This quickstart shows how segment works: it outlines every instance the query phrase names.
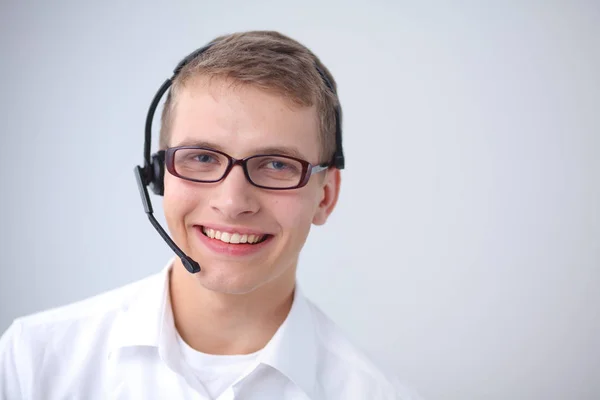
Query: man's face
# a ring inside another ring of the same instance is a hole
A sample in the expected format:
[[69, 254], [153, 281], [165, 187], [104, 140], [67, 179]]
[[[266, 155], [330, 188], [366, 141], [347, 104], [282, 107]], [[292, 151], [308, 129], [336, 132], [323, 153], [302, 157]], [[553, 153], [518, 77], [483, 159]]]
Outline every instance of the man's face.
[[[164, 210], [169, 229], [175, 241], [186, 253], [200, 264], [202, 271], [194, 277], [207, 289], [228, 293], [246, 293], [254, 290], [266, 283], [294, 276], [299, 253], [304, 244], [312, 223], [323, 224], [335, 205], [339, 189], [340, 178], [338, 170], [328, 170], [312, 176], [308, 184], [302, 188], [278, 191], [258, 188], [248, 182], [241, 167], [236, 165], [224, 180], [216, 183], [198, 183], [184, 180], [165, 172]], [[238, 159], [258, 154], [273, 153], [293, 153], [314, 165], [319, 162], [320, 147], [318, 117], [315, 107], [296, 107], [282, 97], [245, 85], [232, 87], [228, 81], [216, 79], [209, 81], [201, 79], [191, 83], [178, 94], [169, 146], [199, 145], [220, 150]], [[241, 244], [227, 243], [237, 234], [233, 240], [257, 238], [267, 238], [262, 242], [255, 244]]]

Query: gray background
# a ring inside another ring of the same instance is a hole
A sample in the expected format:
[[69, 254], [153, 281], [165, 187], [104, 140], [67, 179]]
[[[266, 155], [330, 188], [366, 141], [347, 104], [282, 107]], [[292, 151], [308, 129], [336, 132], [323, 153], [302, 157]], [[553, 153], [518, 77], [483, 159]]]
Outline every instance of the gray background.
[[[299, 278], [305, 290], [367, 353], [429, 399], [599, 399], [600, 393], [600, 8], [598, 2], [380, 2], [279, 1], [177, 2], [123, 1], [2, 1], [0, 8], [0, 108], [2, 140], [0, 163], [0, 330], [4, 330], [15, 317], [71, 302], [125, 284], [160, 270], [171, 254], [144, 216], [132, 171], [142, 160], [143, 123], [151, 97], [181, 57], [220, 34], [249, 29], [277, 29], [301, 41], [318, 54], [338, 79], [343, 106], [347, 162], [339, 206], [325, 227], [314, 228], [302, 255]], [[160, 199], [154, 198], [157, 214], [161, 215]]]

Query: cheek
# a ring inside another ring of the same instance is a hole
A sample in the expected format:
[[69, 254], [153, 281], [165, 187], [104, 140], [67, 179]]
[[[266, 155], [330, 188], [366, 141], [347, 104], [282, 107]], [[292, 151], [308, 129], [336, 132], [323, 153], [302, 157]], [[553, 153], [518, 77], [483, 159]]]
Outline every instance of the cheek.
[[163, 208], [166, 219], [171, 229], [182, 223], [182, 218], [193, 210], [196, 206], [198, 196], [193, 194], [191, 189], [187, 185], [183, 184], [177, 179], [173, 178], [169, 179], [165, 176], [165, 186], [163, 202]]
[[300, 235], [305, 236], [312, 222], [315, 211], [314, 201], [308, 197], [297, 197], [281, 198], [271, 202], [269, 207], [271, 211], [272, 215], [276, 216], [279, 223], [288, 234], [293, 235]]

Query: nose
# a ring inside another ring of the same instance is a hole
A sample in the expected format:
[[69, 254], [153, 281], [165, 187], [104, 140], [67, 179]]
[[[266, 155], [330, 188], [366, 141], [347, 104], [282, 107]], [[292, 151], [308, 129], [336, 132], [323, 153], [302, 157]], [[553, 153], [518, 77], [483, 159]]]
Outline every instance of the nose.
[[257, 188], [250, 184], [247, 180], [242, 167], [239, 165], [235, 165], [226, 177], [221, 181], [215, 184], [214, 190], [209, 201], [211, 208], [219, 213], [224, 217], [228, 219], [235, 219], [241, 216], [255, 214], [259, 209], [259, 203], [256, 197], [256, 192]]

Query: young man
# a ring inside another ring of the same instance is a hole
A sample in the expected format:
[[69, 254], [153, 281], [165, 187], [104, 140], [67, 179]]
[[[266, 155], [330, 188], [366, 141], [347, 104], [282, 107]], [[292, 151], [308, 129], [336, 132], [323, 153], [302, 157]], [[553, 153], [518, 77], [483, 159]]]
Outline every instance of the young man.
[[306, 47], [276, 32], [249, 32], [217, 38], [208, 49], [190, 58], [175, 77], [164, 107], [160, 143], [167, 170], [164, 174], [164, 211], [172, 239], [201, 269], [192, 274], [177, 257], [158, 275], [82, 302], [16, 320], [0, 341], [0, 397], [4, 399], [345, 399], [409, 399], [336, 329], [335, 325], [302, 294], [295, 281], [298, 258], [312, 224], [324, 224], [336, 205], [340, 188], [340, 172], [332, 162], [336, 153], [336, 109], [338, 102], [332, 75]]

